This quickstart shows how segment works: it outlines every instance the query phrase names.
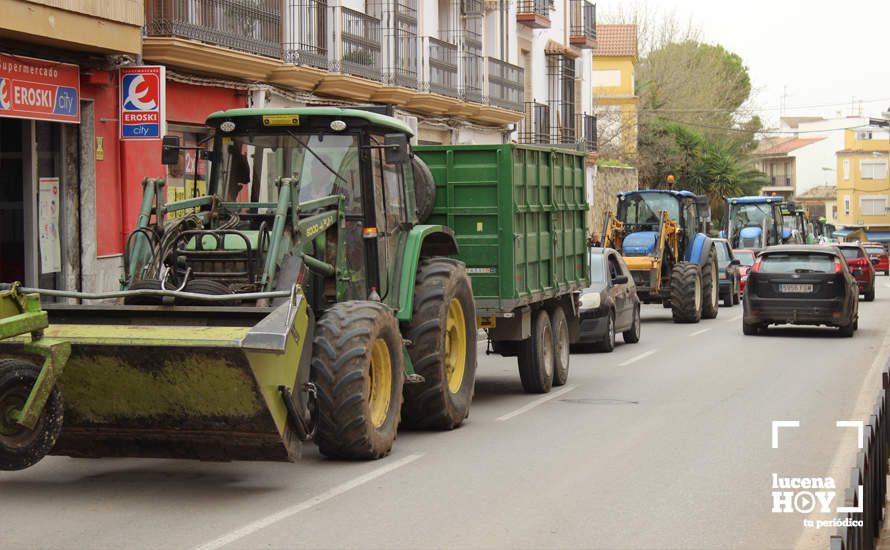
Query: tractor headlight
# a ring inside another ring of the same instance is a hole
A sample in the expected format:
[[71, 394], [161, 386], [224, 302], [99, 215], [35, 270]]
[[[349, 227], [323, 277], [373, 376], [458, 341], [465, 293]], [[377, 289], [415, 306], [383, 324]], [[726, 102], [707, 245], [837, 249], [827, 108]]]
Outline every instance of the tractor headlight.
[[220, 125], [220, 129], [224, 132], [231, 132], [235, 130], [236, 126], [236, 124], [232, 121], [227, 121], [229, 120], [222, 122]]
[[599, 307], [601, 302], [601, 296], [599, 292], [591, 292], [589, 293], [585, 293], [580, 296], [580, 303], [581, 301], [580, 310], [585, 311], [595, 309]]

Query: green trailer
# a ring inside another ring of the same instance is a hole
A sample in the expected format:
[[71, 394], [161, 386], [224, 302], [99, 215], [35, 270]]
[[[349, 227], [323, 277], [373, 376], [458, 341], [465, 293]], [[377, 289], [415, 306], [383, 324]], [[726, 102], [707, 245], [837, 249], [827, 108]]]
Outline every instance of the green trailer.
[[465, 264], [473, 285], [478, 327], [485, 329], [493, 352], [518, 358], [520, 375], [524, 389], [529, 392], [548, 392], [552, 385], [565, 384], [568, 375], [569, 345], [578, 334], [578, 292], [587, 286], [589, 277], [586, 250], [585, 155], [575, 150], [511, 144], [498, 145], [418, 146], [413, 150], [429, 167], [436, 185], [436, 201], [428, 223], [452, 228], [459, 248], [457, 258]]

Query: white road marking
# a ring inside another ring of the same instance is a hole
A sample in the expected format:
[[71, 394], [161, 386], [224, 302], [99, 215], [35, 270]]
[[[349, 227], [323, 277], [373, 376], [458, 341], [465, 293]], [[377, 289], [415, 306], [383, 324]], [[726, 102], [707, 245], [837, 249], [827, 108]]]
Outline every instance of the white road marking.
[[526, 412], [546, 402], [561, 396], [577, 387], [573, 385], [569, 385], [557, 391], [552, 392], [513, 411], [496, 418], [496, 421], [506, 421]]
[[623, 362], [618, 365], [619, 367], [623, 367], [631, 364], [647, 357], [657, 352], [657, 348], [652, 350], [648, 351], [627, 360]]
[[303, 512], [382, 476], [421, 458], [423, 454], [412, 454], [336, 486], [314, 497], [253, 522], [213, 540], [194, 548], [194, 550], [216, 550], [246, 537], [254, 533], [297, 514]]
[[706, 328], [699, 330], [689, 334], [690, 337], [695, 336], [702, 334], [711, 330], [710, 328]]

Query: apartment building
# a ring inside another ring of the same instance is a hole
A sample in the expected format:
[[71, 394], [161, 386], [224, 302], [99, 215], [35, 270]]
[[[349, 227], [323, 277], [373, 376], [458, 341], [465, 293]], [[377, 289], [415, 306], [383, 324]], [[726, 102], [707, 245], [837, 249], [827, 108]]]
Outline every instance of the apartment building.
[[[115, 289], [129, 229], [136, 223], [144, 177], [165, 177], [168, 199], [180, 199], [202, 189], [208, 166], [194, 151], [187, 151], [180, 165], [167, 167], [160, 163], [160, 134], [178, 134], [186, 146], [196, 146], [209, 134], [203, 120], [216, 110], [240, 107], [383, 104], [415, 130], [417, 143], [534, 143], [596, 151], [596, 129], [590, 82], [592, 49], [595, 44], [595, 6], [587, 0], [119, 0], [88, 3], [77, 0], [24, 0], [6, 2], [12, 9], [0, 21], [0, 183], [2, 270], [0, 280], [21, 279], [32, 285], [93, 291]], [[157, 82], [150, 90], [156, 100], [157, 125], [139, 136], [128, 135], [123, 117], [129, 92], [122, 75], [136, 67], [149, 67], [143, 82]], [[10, 83], [27, 80], [14, 68], [58, 75], [38, 82], [78, 107], [66, 116], [49, 117], [9, 99]], [[40, 234], [40, 201], [50, 190], [55, 177], [61, 199], [54, 233]]]
[[868, 126], [845, 130], [844, 148], [836, 153], [837, 181], [837, 222], [841, 227], [835, 234], [841, 236], [858, 229], [865, 230], [869, 239], [890, 242], [890, 177], [888, 173], [888, 159], [890, 159], [890, 131], [887, 120], [873, 120]]

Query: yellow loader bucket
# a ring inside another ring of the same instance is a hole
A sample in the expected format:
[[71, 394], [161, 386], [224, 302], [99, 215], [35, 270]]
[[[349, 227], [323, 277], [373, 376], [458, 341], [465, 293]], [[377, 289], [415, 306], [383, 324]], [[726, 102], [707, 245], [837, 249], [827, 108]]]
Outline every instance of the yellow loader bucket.
[[300, 439], [289, 417], [281, 385], [299, 401], [307, 387], [313, 323], [304, 298], [300, 295], [275, 309], [246, 307], [106, 306], [46, 306], [51, 324], [44, 334], [71, 342], [72, 353], [57, 384], [64, 404], [63, 430], [50, 454], [84, 457], [122, 456], [214, 460], [292, 460], [299, 457]]

